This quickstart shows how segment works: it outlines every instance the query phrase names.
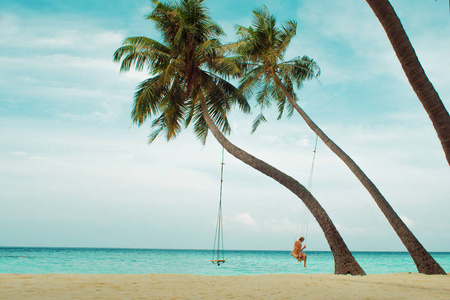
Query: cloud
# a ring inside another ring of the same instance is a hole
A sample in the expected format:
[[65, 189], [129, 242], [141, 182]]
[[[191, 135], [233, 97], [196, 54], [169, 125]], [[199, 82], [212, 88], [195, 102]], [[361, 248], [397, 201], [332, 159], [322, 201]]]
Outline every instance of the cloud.
[[3, 26], [0, 47], [5, 50], [0, 56], [0, 63], [3, 67], [0, 73], [0, 87], [5, 105], [0, 110], [5, 114], [32, 115], [41, 117], [51, 115], [76, 122], [112, 122], [120, 117], [129, 115], [124, 108], [129, 109], [129, 103], [138, 80], [144, 78], [145, 72], [131, 72], [127, 74], [119, 74], [119, 65], [112, 62], [112, 54], [121, 44], [123, 37], [122, 33], [104, 29], [89, 21], [73, 18], [70, 22], [61, 20], [59, 16], [52, 16], [44, 20], [37, 16], [22, 16], [9, 14], [4, 16], [2, 23], [9, 26]]
[[46, 52], [61, 52], [61, 51], [73, 53], [88, 52], [92, 55], [100, 55], [109, 48], [119, 45], [124, 38], [123, 33], [104, 29], [98, 26], [91, 20], [87, 20], [80, 18], [66, 19], [58, 15], [43, 17], [32, 15], [25, 15], [3, 14], [1, 21], [0, 31], [2, 34], [0, 41], [0, 46], [4, 46], [8, 45], [8, 49], [15, 49], [19, 48], [32, 50], [39, 53], [42, 50]]
[[12, 154], [19, 156], [24, 156], [28, 154], [24, 151], [15, 151], [11, 153], [14, 153]]
[[239, 224], [240, 224], [253, 228], [258, 228], [258, 226], [256, 222], [251, 216], [249, 213], [241, 213], [234, 218], [234, 221]]

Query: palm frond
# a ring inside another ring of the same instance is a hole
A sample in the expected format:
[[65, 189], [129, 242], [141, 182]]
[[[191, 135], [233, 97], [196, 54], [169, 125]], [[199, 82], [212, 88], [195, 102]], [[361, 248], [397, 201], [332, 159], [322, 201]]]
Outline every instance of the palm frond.
[[176, 137], [181, 130], [184, 119], [185, 109], [186, 111], [184, 100], [185, 96], [182, 79], [180, 77], [176, 77], [172, 82], [171, 88], [167, 92], [161, 102], [162, 109], [164, 112], [165, 117], [167, 121], [167, 126], [166, 130], [167, 136], [167, 140], [169, 140]]
[[152, 39], [144, 37], [131, 37], [124, 40], [123, 46], [116, 50], [113, 56], [113, 60], [116, 62], [120, 62], [122, 60], [120, 71], [122, 72], [129, 71], [134, 64], [137, 71], [142, 71], [146, 63], [149, 68], [157, 68], [165, 64], [169, 61], [171, 56], [169, 48], [162, 44]]
[[282, 29], [280, 33], [279, 38], [278, 45], [277, 45], [279, 56], [280, 54], [280, 59], [282, 59], [288, 47], [288, 46], [292, 39], [296, 34], [297, 25], [296, 21], [290, 20], [288, 20], [282, 25]]
[[[205, 144], [207, 139], [209, 129], [203, 117], [203, 113], [197, 113], [194, 117], [195, 121], [194, 128], [194, 132], [196, 136], [197, 139], [203, 144]], [[201, 111], [200, 105], [198, 102], [197, 106], [196, 111]]]
[[262, 80], [264, 80], [266, 73], [264, 68], [259, 66], [254, 66], [254, 67], [245, 73], [242, 77], [240, 81], [239, 88], [243, 93], [244, 97], [250, 97], [260, 85]]
[[151, 144], [157, 137], [162, 131], [164, 131], [167, 126], [164, 114], [163, 114], [158, 118], [156, 119], [152, 122], [151, 131], [148, 137], [148, 143]]
[[247, 114], [251, 112], [251, 108], [246, 98], [243, 94], [242, 91], [235, 87], [234, 85], [220, 77], [213, 74], [204, 74], [208, 75], [213, 84], [209, 94], [219, 98], [224, 102], [229, 102], [227, 103], [223, 103], [222, 106], [229, 110], [236, 104], [242, 112]]
[[296, 80], [297, 81], [302, 80], [300, 81], [310, 80], [319, 77], [321, 72], [320, 68], [317, 63], [313, 59], [308, 57], [309, 56], [304, 56], [300, 58], [298, 57], [293, 60], [295, 68], [292, 75]]
[[251, 132], [252, 134], [255, 133], [260, 124], [264, 122], [268, 122], [267, 121], [263, 114], [261, 112], [255, 119], [252, 125], [252, 130]]
[[175, 5], [168, 3], [164, 3], [154, 0], [151, 1], [155, 4], [155, 9], [145, 17], [149, 20], [153, 21], [157, 30], [160, 32], [164, 42], [169, 45], [173, 45], [173, 38], [178, 29], [179, 25], [179, 21], [177, 17], [177, 8]]
[[270, 96], [272, 93], [272, 85], [271, 81], [270, 74], [267, 74], [264, 79], [264, 80], [259, 81], [259, 89], [256, 95], [256, 99], [257, 105], [263, 109], [271, 106]]
[[164, 96], [166, 90], [166, 86], [158, 84], [161, 78], [159, 75], [145, 80], [138, 86], [138, 90], [135, 92], [134, 99], [134, 104], [133, 109], [131, 115], [134, 123], [137, 123], [139, 127], [144, 123], [147, 118], [157, 113], [161, 112], [160, 102], [161, 102]]
[[241, 59], [238, 57], [216, 57], [206, 62], [205, 67], [212, 72], [225, 78], [232, 78], [237, 79], [241, 77], [243, 73], [243, 65]]

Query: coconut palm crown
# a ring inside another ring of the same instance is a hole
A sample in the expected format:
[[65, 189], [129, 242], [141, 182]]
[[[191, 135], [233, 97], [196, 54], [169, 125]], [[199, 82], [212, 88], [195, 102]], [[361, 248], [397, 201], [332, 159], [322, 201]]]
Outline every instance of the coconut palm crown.
[[233, 59], [226, 56], [219, 39], [224, 33], [221, 28], [212, 21], [202, 0], [183, 0], [174, 4], [163, 3], [153, 0], [156, 7], [151, 13], [147, 15], [147, 19], [153, 21], [157, 29], [162, 35], [162, 42], [143, 36], [125, 38], [122, 46], [114, 54], [114, 62], [121, 62], [121, 72], [128, 71], [134, 66], [139, 72], [146, 68], [150, 73], [150, 77], [139, 84], [134, 96], [134, 106], [131, 114], [133, 121], [140, 126], [149, 118], [153, 119], [149, 141], [153, 141], [162, 131], [168, 140], [175, 138], [183, 127], [187, 128], [193, 121], [195, 134], [202, 142], [206, 141], [208, 128], [203, 118], [199, 99], [202, 97], [206, 100], [211, 117], [222, 132], [229, 133], [230, 127], [227, 117], [228, 112], [236, 103], [242, 111], [246, 113], [250, 112], [250, 107], [240, 91], [225, 79], [238, 76], [240, 71]]
[[256, 92], [256, 101], [261, 110], [253, 125], [253, 133], [261, 123], [266, 121], [263, 113], [263, 109], [270, 106], [273, 99], [277, 104], [279, 114], [278, 118], [281, 118], [286, 107], [288, 111], [288, 117], [292, 115], [294, 109], [287, 99], [285, 94], [277, 83], [279, 79], [297, 102], [297, 97], [293, 88], [300, 88], [304, 81], [316, 78], [320, 75], [320, 68], [314, 60], [306, 56], [298, 57], [288, 61], [284, 61], [284, 56], [292, 38], [296, 35], [297, 23], [292, 20], [286, 21], [280, 28], [276, 27], [276, 20], [274, 16], [270, 15], [268, 10], [264, 5], [261, 9], [253, 11], [254, 16], [254, 20], [251, 27], [236, 26], [239, 40], [235, 45], [234, 50], [244, 60], [243, 67], [247, 71], [243, 76], [240, 82], [240, 88], [248, 97]]

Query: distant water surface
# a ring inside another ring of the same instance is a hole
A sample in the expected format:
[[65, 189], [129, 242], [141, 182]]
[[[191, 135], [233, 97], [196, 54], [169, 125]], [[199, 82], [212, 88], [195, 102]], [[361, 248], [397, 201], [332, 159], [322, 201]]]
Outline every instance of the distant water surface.
[[[213, 275], [291, 274], [301, 273], [305, 274], [334, 273], [334, 264], [331, 252], [308, 251], [307, 270], [291, 256], [289, 251], [249, 251], [241, 250], [225, 251], [226, 262], [219, 266], [212, 264], [211, 259], [212, 252], [208, 250], [178, 250], [156, 249], [123, 249], [101, 248], [48, 248], [0, 247], [0, 273], [23, 273], [33, 274], [56, 273], [105, 274], [146, 274], [157, 273], [180, 274]], [[368, 274], [408, 272], [417, 272], [415, 265], [407, 252], [353, 252], [355, 258]], [[450, 272], [450, 252], [435, 252], [431, 254], [446, 272]]]

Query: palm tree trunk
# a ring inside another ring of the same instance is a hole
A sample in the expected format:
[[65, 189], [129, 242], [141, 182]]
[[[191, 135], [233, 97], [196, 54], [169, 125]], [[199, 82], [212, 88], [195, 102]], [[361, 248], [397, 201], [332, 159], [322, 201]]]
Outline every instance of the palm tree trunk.
[[426, 75], [422, 67], [411, 43], [400, 21], [393, 8], [388, 0], [365, 0], [373, 11], [383, 27], [398, 58], [409, 82], [431, 120], [443, 148], [447, 160], [450, 165], [450, 116], [438, 94]]
[[352, 159], [321, 130], [300, 107], [295, 101], [279, 78], [275, 74], [274, 78], [276, 82], [281, 88], [289, 101], [301, 116], [307, 124], [319, 137], [348, 167], [363, 185], [371, 195], [407, 249], [416, 265], [419, 272], [426, 274], [440, 274], [447, 275], [443, 269], [425, 249], [390, 205], [374, 184]]
[[333, 255], [335, 263], [335, 274], [365, 275], [364, 271], [359, 265], [348, 248], [326, 212], [308, 190], [301, 184], [291, 177], [259, 159], [247, 153], [230, 142], [217, 127], [211, 118], [208, 110], [206, 101], [203, 97], [200, 101], [203, 113], [203, 117], [214, 136], [230, 154], [248, 165], [279, 182], [290, 190], [302, 200], [315, 218], [323, 231]]

